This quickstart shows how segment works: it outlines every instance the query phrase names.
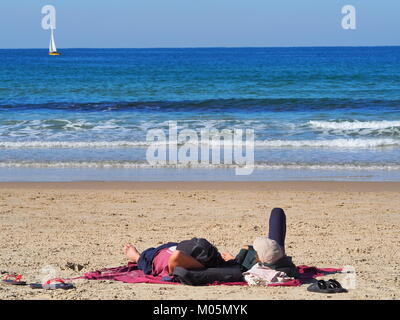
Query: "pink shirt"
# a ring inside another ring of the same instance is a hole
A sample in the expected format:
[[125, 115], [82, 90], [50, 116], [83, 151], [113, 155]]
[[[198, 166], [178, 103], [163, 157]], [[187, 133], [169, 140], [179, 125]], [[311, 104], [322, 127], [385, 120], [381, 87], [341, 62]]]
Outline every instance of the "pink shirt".
[[160, 276], [164, 277], [169, 275], [168, 264], [169, 259], [172, 253], [176, 250], [176, 246], [171, 247], [163, 249], [159, 251], [156, 255], [153, 260], [152, 271], [152, 275], [156, 276]]

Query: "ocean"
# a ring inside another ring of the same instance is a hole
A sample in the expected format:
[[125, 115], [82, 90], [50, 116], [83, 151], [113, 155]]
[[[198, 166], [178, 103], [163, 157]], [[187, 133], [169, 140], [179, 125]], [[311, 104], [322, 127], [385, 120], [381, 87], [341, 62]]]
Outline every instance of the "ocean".
[[[307, 47], [303, 48], [215, 48], [169, 49], [61, 49], [61, 56], [48, 56], [47, 50], [0, 50], [0, 181], [144, 180], [149, 181], [180, 180], [307, 180], [400, 181], [400, 47]], [[146, 136], [149, 129], [167, 129], [170, 121], [175, 121], [180, 129], [255, 129], [255, 170], [250, 176], [237, 176], [231, 165], [198, 166], [191, 164], [152, 166], [146, 160], [147, 141]]]

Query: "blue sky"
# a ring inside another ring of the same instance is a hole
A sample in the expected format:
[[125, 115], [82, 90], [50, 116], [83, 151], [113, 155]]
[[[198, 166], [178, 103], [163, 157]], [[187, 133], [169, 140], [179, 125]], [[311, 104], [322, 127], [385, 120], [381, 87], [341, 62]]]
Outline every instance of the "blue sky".
[[[41, 28], [41, 9], [43, 5], [51, 4], [57, 8], [57, 21], [56, 40], [59, 48], [108, 47], [124, 48], [157, 47], [290, 46], [327, 46], [400, 45], [400, 0], [227, 0], [63, 0], [0, 0], [0, 48], [44, 48], [48, 46], [49, 33]], [[355, 6], [357, 11], [357, 30], [342, 30], [341, 25], [341, 7], [349, 4]]]

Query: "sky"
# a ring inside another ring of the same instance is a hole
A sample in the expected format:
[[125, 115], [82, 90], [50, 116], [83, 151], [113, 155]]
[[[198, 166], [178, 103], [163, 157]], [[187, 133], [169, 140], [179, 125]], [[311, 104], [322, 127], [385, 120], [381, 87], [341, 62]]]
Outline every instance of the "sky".
[[[143, 48], [166, 47], [246, 47], [329, 46], [365, 46], [400, 45], [400, 0], [395, 0], [196, 0], [0, 0], [0, 48], [47, 48], [49, 40], [49, 31], [41, 28], [42, 15], [41, 10], [44, 5], [55, 5], [57, 15], [56, 26], [56, 43], [59, 48]], [[353, 5], [356, 9], [356, 30], [343, 30], [341, 23], [343, 16], [341, 9], [346, 5]]]

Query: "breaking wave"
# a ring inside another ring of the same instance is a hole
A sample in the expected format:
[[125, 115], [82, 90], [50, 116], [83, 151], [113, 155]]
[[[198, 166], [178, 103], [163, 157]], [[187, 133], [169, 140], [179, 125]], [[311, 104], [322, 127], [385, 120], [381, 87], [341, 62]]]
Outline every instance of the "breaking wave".
[[[381, 138], [383, 139], [342, 139], [320, 140], [273, 140], [255, 141], [253, 145], [257, 148], [330, 148], [361, 149], [391, 147], [400, 147], [400, 139]], [[98, 148], [107, 149], [124, 148], [147, 147], [153, 144], [163, 144], [159, 142], [137, 141], [22, 141], [20, 142], [0, 142], [0, 148], [5, 149], [26, 149], [30, 148], [41, 149], [52, 149], [56, 148], [73, 149], [94, 149]], [[212, 146], [219, 144], [212, 141], [210, 141], [204, 144]], [[232, 143], [228, 141], [225, 145], [232, 145]], [[224, 143], [222, 139], [220, 144]], [[167, 144], [172, 144], [171, 142], [167, 142]]]
[[[132, 169], [169, 168], [196, 168], [211, 169], [224, 168], [228, 169], [238, 167], [234, 164], [204, 164], [200, 163], [174, 164], [163, 164], [153, 165], [146, 162], [120, 161], [81, 161], [83, 162], [75, 161], [43, 162], [15, 161], [2, 161], [0, 164], [0, 168], [60, 168], [115, 169]], [[400, 164], [396, 163], [386, 164], [354, 163], [332, 164], [295, 163], [255, 163], [253, 168], [261, 170], [400, 170]]]
[[310, 125], [315, 128], [325, 129], [338, 130], [348, 130], [371, 129], [383, 129], [400, 127], [400, 121], [392, 121], [384, 120], [382, 121], [344, 121], [340, 122], [334, 121], [309, 121]]

